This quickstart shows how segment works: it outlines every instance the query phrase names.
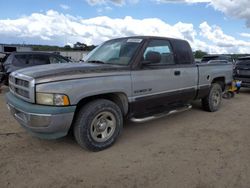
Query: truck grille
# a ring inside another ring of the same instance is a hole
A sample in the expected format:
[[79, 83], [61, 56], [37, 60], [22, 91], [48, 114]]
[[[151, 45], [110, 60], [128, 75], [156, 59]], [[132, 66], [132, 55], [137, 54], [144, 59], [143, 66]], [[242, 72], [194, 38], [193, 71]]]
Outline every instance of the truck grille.
[[17, 73], [13, 72], [9, 77], [9, 88], [12, 93], [18, 97], [22, 98], [22, 99], [27, 101], [29, 102], [33, 102], [34, 100], [34, 83], [33, 78]]

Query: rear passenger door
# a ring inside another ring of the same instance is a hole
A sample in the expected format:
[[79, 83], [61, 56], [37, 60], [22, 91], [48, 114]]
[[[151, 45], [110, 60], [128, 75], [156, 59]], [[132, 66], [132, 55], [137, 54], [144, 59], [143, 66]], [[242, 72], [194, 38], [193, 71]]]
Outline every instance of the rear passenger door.
[[[170, 41], [163, 39], [155, 39], [149, 41], [143, 53], [141, 60], [141, 70], [132, 71], [131, 75], [132, 79], [133, 94], [132, 101], [133, 105], [132, 106], [133, 113], [136, 114], [141, 115], [141, 114], [160, 111], [167, 108], [171, 108], [178, 103], [182, 103], [192, 99], [195, 97], [197, 80], [198, 76], [196, 67], [194, 64], [190, 65], [184, 64], [177, 64], [174, 52]], [[147, 55], [152, 52], [160, 55], [160, 61], [158, 62], [150, 63], [146, 61]]]

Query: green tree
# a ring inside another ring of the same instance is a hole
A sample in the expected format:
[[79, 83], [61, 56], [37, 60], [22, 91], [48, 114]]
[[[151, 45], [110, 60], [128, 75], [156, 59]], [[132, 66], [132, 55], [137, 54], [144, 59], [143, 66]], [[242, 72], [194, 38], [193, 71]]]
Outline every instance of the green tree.
[[195, 51], [194, 55], [196, 59], [200, 59], [204, 56], [209, 54], [206, 52], [200, 51], [202, 50], [198, 50], [196, 51]]
[[64, 48], [64, 50], [69, 51], [67, 50], [72, 50], [72, 49], [70, 45], [65, 45]]

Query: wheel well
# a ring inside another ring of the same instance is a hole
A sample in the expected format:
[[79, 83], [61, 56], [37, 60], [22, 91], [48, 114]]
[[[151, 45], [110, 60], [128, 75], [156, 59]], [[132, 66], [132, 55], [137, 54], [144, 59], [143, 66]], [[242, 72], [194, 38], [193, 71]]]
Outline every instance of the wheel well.
[[214, 79], [213, 79], [212, 83], [217, 83], [221, 85], [223, 92], [225, 89], [225, 85], [226, 87], [225, 81], [225, 77], [218, 77]]
[[78, 102], [76, 112], [83, 106], [89, 102], [98, 99], [106, 99], [111, 101], [118, 105], [121, 110], [123, 115], [125, 116], [128, 112], [128, 99], [126, 94], [117, 92], [119, 93], [112, 93], [96, 95], [88, 97], [82, 99]]

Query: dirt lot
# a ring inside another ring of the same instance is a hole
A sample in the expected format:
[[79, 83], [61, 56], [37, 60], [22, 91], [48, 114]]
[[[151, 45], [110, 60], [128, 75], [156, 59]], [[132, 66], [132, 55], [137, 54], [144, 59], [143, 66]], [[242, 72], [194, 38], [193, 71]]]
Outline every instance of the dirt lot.
[[201, 110], [199, 105], [195, 104], [192, 110], [179, 114], [142, 124], [126, 123], [122, 136], [114, 146], [102, 152], [94, 153], [83, 150], [74, 142], [73, 138], [69, 136], [65, 138], [53, 141], [40, 140], [31, 136], [22, 129], [9, 114], [5, 105], [3, 93], [0, 97], [0, 187], [117, 187], [175, 187], [179, 188], [190, 187], [201, 188], [224, 187], [245, 188], [250, 187], [250, 119], [249, 113], [250, 105], [250, 90], [244, 90], [241, 94], [230, 100], [224, 100], [222, 108], [218, 113], [208, 113]]

